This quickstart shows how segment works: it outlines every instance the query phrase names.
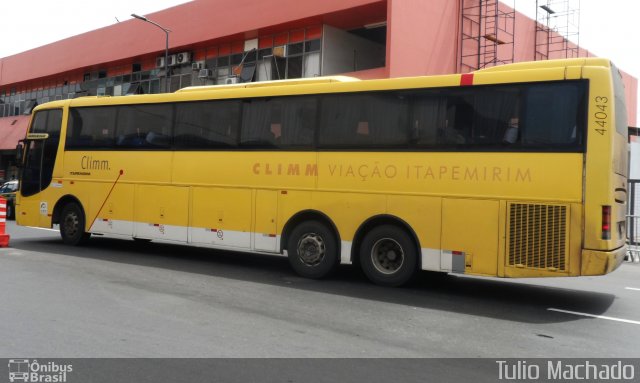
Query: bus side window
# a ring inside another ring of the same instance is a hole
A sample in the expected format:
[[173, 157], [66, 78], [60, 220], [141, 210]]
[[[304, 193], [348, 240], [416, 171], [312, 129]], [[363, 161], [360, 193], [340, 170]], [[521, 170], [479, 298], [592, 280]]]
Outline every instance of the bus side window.
[[115, 143], [114, 139], [116, 107], [87, 107], [85, 108], [70, 108], [69, 119], [66, 140], [66, 148], [71, 149], [94, 148], [109, 148], [113, 147]]
[[276, 135], [278, 132], [281, 136], [278, 146], [288, 147], [311, 148], [313, 144], [316, 121], [317, 98], [313, 97], [290, 97], [283, 100], [278, 106], [279, 126], [272, 127]]
[[42, 167], [42, 186], [44, 187], [50, 183], [52, 179], [52, 174], [56, 159], [58, 147], [60, 142], [60, 134], [62, 119], [62, 110], [60, 109], [48, 110], [47, 126], [46, 130], [50, 137], [45, 142]]
[[264, 147], [271, 148], [276, 146], [275, 135], [271, 132], [272, 116], [272, 107], [270, 99], [254, 99], [244, 101], [242, 111], [241, 145], [249, 147]]
[[320, 147], [348, 147], [352, 148], [365, 147], [379, 148], [384, 147], [408, 147], [408, 137], [409, 109], [407, 99], [399, 96], [396, 92], [368, 92], [364, 93], [330, 95], [322, 96], [321, 118], [318, 137]]
[[384, 146], [406, 148], [409, 142], [408, 126], [409, 122], [409, 99], [405, 96], [397, 92], [383, 92], [367, 96], [364, 101], [364, 107], [366, 111], [366, 119], [370, 137], [368, 142], [375, 146]]
[[497, 86], [478, 90], [474, 92], [473, 103], [474, 108], [473, 129], [473, 143], [480, 145], [497, 146], [505, 143], [514, 144], [518, 138], [518, 131], [517, 126], [520, 92], [517, 87], [507, 86]]
[[446, 99], [437, 95], [430, 94], [419, 95], [413, 99], [412, 106], [412, 116], [411, 139], [412, 143], [422, 147], [428, 147], [435, 146], [438, 142], [438, 134], [443, 130], [447, 123], [446, 116]]
[[267, 109], [268, 108], [270, 124], [269, 125], [269, 139], [274, 145], [279, 146], [282, 140], [283, 128], [282, 124], [283, 120], [282, 115], [283, 110], [282, 100], [278, 99], [272, 99], [268, 101]]
[[246, 146], [256, 147], [311, 148], [313, 144], [316, 120], [316, 97], [284, 97], [276, 98], [251, 100], [244, 103], [242, 124], [241, 143]]
[[170, 143], [170, 136], [172, 121], [172, 108], [171, 104], [141, 104], [137, 105], [123, 106], [119, 107], [117, 129], [117, 141], [115, 145], [125, 147], [167, 147]]
[[439, 135], [439, 143], [447, 145], [456, 145], [468, 143], [470, 135], [473, 120], [474, 110], [470, 104], [463, 100], [457, 98], [448, 100], [448, 103], [446, 111], [446, 121]]
[[542, 84], [530, 85], [527, 90], [523, 132], [523, 143], [531, 145], [574, 145], [582, 143], [582, 128], [576, 130], [576, 126], [581, 127], [580, 113], [575, 112], [585, 110], [581, 107], [582, 91], [577, 84], [565, 83], [558, 84]]
[[199, 148], [203, 149], [210, 148], [236, 147], [238, 143], [238, 134], [241, 104], [238, 100], [217, 100], [211, 101], [176, 103], [176, 117], [174, 143], [178, 149]]
[[74, 108], [70, 108], [69, 112], [68, 127], [67, 129], [66, 146], [67, 149], [82, 145], [82, 141], [81, 139], [83, 128], [83, 122], [82, 118], [79, 113], [78, 109]]

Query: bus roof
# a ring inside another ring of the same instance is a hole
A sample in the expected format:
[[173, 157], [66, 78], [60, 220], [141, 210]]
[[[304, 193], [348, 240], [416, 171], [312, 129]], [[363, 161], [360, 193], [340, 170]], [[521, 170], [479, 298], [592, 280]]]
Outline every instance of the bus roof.
[[337, 82], [350, 82], [361, 81], [358, 79], [353, 77], [343, 76], [327, 76], [323, 77], [304, 78], [280, 80], [245, 83], [219, 85], [201, 86], [193, 86], [180, 89], [174, 93], [196, 92], [212, 90], [247, 88], [279, 86], [300, 85], [307, 85], [328, 83]]
[[523, 62], [501, 65], [478, 70], [474, 73], [498, 72], [507, 71], [535, 69], [553, 68], [562, 67], [587, 66], [593, 67], [594, 66], [607, 67], [607, 68], [611, 67], [611, 63], [609, 59], [591, 57], [593, 58], [579, 58], [565, 59], [543, 60], [539, 61]]
[[[74, 107], [164, 102], [243, 97], [248, 96], [255, 97], [300, 94], [308, 94], [325, 93], [335, 91], [349, 92], [354, 91], [370, 91], [390, 89], [433, 87], [452, 87], [461, 85], [460, 74], [391, 78], [363, 80], [346, 76], [331, 76], [233, 84], [187, 87], [172, 93], [126, 96], [88, 96], [65, 100], [56, 101], [37, 106], [34, 111], [44, 108], [59, 107], [66, 105]], [[575, 58], [569, 59], [548, 60], [507, 64], [483, 69], [473, 72], [479, 74], [501, 75], [515, 72], [531, 70], [557, 69], [564, 73], [563, 67], [598, 67], [613, 68], [611, 61], [603, 58]], [[478, 85], [492, 83], [496, 79], [487, 79], [483, 81], [476, 79], [473, 83]], [[501, 78], [499, 82], [513, 82], [512, 79]]]

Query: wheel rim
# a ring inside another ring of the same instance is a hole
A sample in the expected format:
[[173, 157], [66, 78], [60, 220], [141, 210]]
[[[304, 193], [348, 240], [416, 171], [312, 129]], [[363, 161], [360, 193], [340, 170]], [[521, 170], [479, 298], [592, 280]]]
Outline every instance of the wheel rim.
[[64, 221], [64, 232], [67, 237], [74, 237], [77, 233], [79, 229], [79, 215], [75, 212], [70, 212], [66, 214]]
[[405, 255], [401, 245], [393, 239], [389, 238], [382, 238], [375, 242], [371, 251], [371, 258], [373, 265], [378, 272], [385, 274], [392, 274], [397, 272], [402, 266], [405, 259]]
[[323, 260], [326, 250], [325, 243], [322, 237], [315, 233], [307, 233], [302, 236], [298, 242], [297, 249], [298, 256], [303, 263], [308, 266], [316, 266]]

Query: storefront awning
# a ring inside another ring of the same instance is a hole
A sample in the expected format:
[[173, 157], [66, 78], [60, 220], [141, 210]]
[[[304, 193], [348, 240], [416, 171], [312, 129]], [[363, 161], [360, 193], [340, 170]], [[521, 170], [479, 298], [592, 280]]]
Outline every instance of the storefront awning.
[[30, 116], [27, 115], [0, 118], [0, 150], [14, 150], [19, 140], [24, 139], [25, 137], [29, 122]]

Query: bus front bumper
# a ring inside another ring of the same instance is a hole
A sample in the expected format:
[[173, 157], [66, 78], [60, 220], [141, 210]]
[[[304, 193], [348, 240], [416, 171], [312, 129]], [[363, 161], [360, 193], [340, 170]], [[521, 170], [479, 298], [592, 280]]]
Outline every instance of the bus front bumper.
[[603, 275], [612, 272], [622, 264], [627, 251], [627, 244], [618, 249], [610, 251], [602, 251], [585, 249], [582, 251], [581, 274], [583, 276], [596, 275]]

